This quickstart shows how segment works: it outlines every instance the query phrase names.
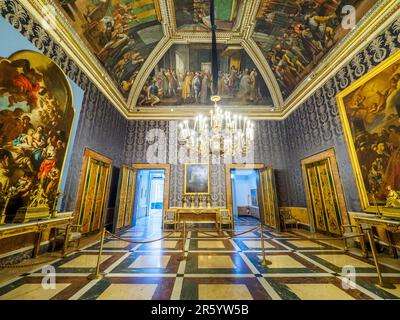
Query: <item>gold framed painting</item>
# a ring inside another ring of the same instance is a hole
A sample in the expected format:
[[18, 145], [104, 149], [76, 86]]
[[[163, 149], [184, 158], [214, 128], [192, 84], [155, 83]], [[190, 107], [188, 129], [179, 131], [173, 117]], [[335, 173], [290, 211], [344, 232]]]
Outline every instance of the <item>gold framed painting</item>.
[[0, 57], [0, 207], [4, 199], [8, 198], [10, 202], [4, 203], [3, 209], [8, 212], [6, 222], [26, 222], [29, 215], [33, 220], [40, 219], [32, 212], [45, 212], [41, 217], [47, 216], [50, 210], [56, 212], [59, 185], [61, 180], [75, 114], [72, 91], [67, 77], [60, 67], [48, 57], [39, 52], [27, 50], [21, 50], [14, 53], [7, 58]]
[[368, 212], [378, 212], [386, 216], [400, 218], [400, 122], [399, 118], [400, 112], [400, 51], [398, 51], [342, 92], [337, 95], [338, 107], [349, 151], [352, 166], [355, 176], [360, 198], [362, 209]]
[[208, 163], [193, 163], [191, 164], [185, 164], [184, 169], [184, 195], [191, 194], [210, 194], [210, 171]]

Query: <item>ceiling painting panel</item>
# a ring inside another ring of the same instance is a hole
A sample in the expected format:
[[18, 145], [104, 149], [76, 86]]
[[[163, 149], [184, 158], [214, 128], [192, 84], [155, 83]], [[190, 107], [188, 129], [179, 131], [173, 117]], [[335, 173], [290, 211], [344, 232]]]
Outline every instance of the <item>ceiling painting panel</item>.
[[273, 71], [280, 86], [284, 98], [288, 97], [295, 89], [300, 82], [306, 78], [321, 61], [326, 54], [350, 31], [355, 27], [351, 17], [356, 24], [374, 5], [376, 0], [262, 0], [256, 16], [256, 24], [253, 37]]
[[[167, 52], [158, 63], [145, 84], [136, 104], [141, 107], [171, 106], [202, 106], [211, 105], [210, 97], [213, 87], [211, 72], [211, 55], [210, 44], [194, 44], [188, 45], [174, 44]], [[230, 106], [272, 106], [272, 98], [262, 77], [255, 64], [241, 46], [227, 45], [218, 45], [219, 78], [217, 82], [218, 92], [222, 99], [219, 104]]]
[[158, 1], [150, 0], [57, 0], [58, 4], [68, 18], [69, 22], [88, 47], [98, 58], [118, 86], [121, 92], [127, 97], [134, 81], [147, 56], [151, 53], [157, 44], [164, 36], [161, 24], [161, 15]]

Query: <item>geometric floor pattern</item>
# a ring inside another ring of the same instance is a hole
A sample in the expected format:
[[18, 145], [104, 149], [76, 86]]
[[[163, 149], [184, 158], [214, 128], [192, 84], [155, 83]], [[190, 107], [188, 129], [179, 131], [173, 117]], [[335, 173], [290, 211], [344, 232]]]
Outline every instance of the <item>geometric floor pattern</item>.
[[[267, 300], [296, 299], [307, 300], [400, 299], [400, 266], [399, 259], [381, 266], [385, 281], [395, 284], [395, 289], [384, 289], [379, 286], [373, 261], [351, 253], [345, 253], [340, 247], [337, 240], [323, 241], [311, 240], [295, 230], [282, 233], [264, 230], [264, 244], [270, 265], [264, 266], [260, 263], [263, 258], [259, 230], [248, 233], [229, 240], [226, 232], [209, 231], [205, 234], [199, 231], [188, 231], [184, 249], [183, 233], [176, 232], [163, 241], [146, 244], [131, 244], [121, 240], [106, 239], [101, 262], [101, 269], [105, 274], [104, 278], [96, 280], [87, 279], [88, 274], [94, 272], [97, 259], [98, 243], [94, 243], [51, 263], [56, 276], [54, 286], [47, 288], [52, 282], [43, 280], [44, 275], [41, 268], [26, 274], [20, 275], [0, 285], [0, 300], [16, 299], [43, 300], [51, 299], [92, 300], [151, 300]], [[133, 241], [140, 241], [146, 239], [155, 239], [166, 234], [154, 223], [147, 221], [122, 233], [121, 238]], [[253, 228], [247, 225], [238, 226], [234, 229], [238, 233]], [[180, 260], [183, 248], [187, 256], [187, 260]]]

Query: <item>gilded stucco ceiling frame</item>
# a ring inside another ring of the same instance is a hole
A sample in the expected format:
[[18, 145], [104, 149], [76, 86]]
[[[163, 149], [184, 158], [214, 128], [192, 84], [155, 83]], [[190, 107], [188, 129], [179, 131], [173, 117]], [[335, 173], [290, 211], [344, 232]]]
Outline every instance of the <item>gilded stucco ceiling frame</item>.
[[[58, 9], [53, 0], [20, 0], [21, 3], [35, 19], [39, 23], [45, 22], [57, 27], [47, 29], [49, 34], [65, 51], [88, 77], [127, 119], [177, 119], [193, 116], [193, 106], [170, 108], [172, 107], [140, 108], [136, 107], [136, 102], [145, 81], [161, 58], [173, 44], [210, 43], [210, 32], [192, 32], [176, 30], [173, 4], [173, 0], [160, 1], [160, 6], [164, 36], [146, 60], [135, 80], [128, 98], [124, 97], [111, 77], [95, 56], [90, 51], [70, 24], [62, 12]], [[341, 68], [367, 43], [375, 37], [400, 15], [396, 14], [400, 8], [399, 0], [379, 0], [375, 6], [358, 24], [357, 28], [348, 33], [325, 58], [319, 64], [310, 76], [303, 80], [291, 95], [284, 101], [276, 79], [270, 67], [264, 58], [260, 49], [252, 38], [254, 31], [256, 14], [261, 0], [245, 0], [245, 5], [238, 24], [239, 28], [231, 32], [217, 32], [217, 42], [225, 44], [241, 45], [257, 66], [272, 96], [274, 106], [247, 106], [240, 109], [241, 113], [245, 113], [253, 119], [284, 119]], [[43, 11], [42, 7], [49, 6], [54, 7], [55, 11]], [[196, 107], [196, 112], [207, 111], [209, 107]], [[230, 107], [237, 110], [239, 107]]]

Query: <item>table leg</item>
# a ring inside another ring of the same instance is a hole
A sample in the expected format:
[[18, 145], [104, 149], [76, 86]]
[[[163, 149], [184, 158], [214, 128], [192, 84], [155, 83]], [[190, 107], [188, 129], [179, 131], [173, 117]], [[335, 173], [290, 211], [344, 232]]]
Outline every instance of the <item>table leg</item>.
[[36, 236], [36, 240], [33, 251], [32, 258], [36, 258], [38, 256], [40, 249], [40, 245], [42, 237], [42, 231], [38, 231]]
[[70, 228], [70, 226], [68, 225], [65, 232], [64, 242], [62, 251], [62, 255], [63, 257], [66, 253], [68, 248], [68, 243]]
[[386, 234], [388, 241], [390, 251], [394, 259], [396, 259], [398, 258], [397, 251], [396, 247], [395, 247], [393, 239], [392, 234], [390, 231], [386, 230]]

